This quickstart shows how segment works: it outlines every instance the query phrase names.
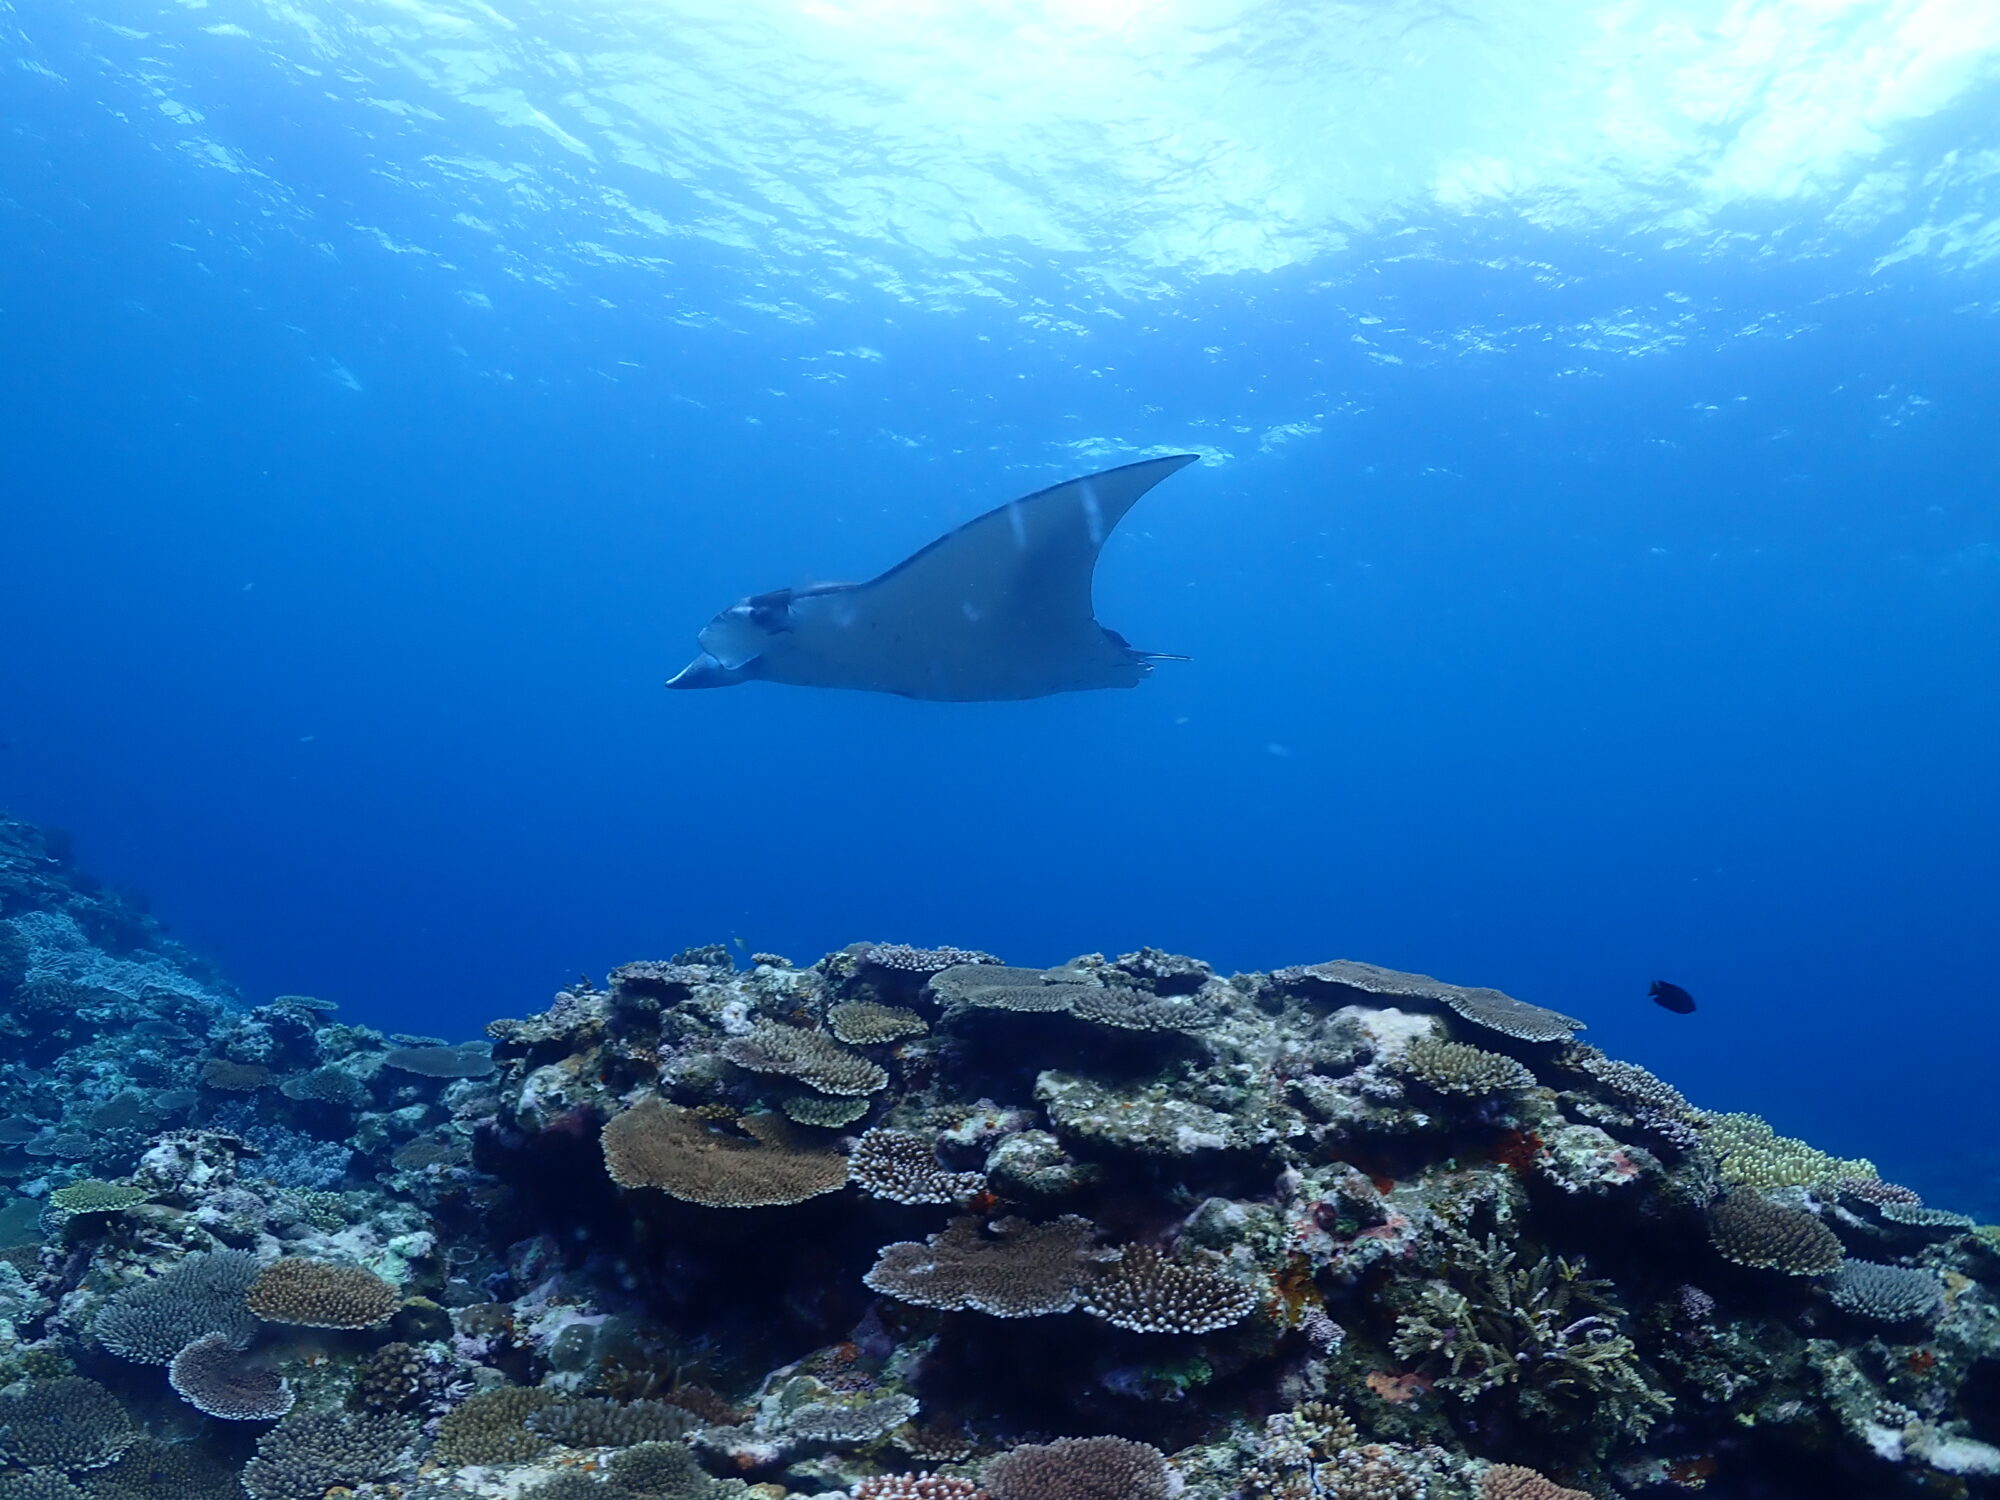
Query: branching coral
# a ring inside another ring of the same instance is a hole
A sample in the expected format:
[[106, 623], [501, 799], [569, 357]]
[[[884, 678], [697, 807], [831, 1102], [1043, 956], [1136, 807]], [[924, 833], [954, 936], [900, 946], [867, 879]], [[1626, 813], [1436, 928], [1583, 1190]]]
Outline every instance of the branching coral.
[[1117, 1437], [1092, 1437], [1018, 1446], [987, 1461], [981, 1477], [993, 1500], [1166, 1500], [1172, 1491], [1172, 1475], [1162, 1454], [1150, 1445]]
[[1709, 1233], [1712, 1244], [1723, 1257], [1745, 1267], [1775, 1270], [1794, 1276], [1822, 1275], [1838, 1268], [1844, 1255], [1840, 1240], [1812, 1212], [1772, 1202], [1754, 1191], [1739, 1189], [1718, 1202], [1709, 1213]]
[[604, 1398], [572, 1398], [530, 1412], [524, 1424], [531, 1430], [572, 1448], [629, 1447], [642, 1443], [676, 1441], [683, 1438], [701, 1424], [691, 1413], [661, 1401], [647, 1400], [626, 1403]]
[[1035, 1014], [1064, 1014], [1093, 1025], [1134, 1032], [1195, 1032], [1215, 1024], [1221, 1013], [1215, 1001], [1203, 996], [1159, 996], [1135, 988], [1087, 983], [1079, 970], [1041, 971], [982, 966], [952, 969], [933, 978], [932, 987], [945, 1002], [947, 1017], [978, 1009]]
[[854, 1500], [985, 1500], [985, 1494], [974, 1481], [956, 1476], [944, 1476], [922, 1471], [922, 1473], [869, 1476], [857, 1482], [850, 1491]]
[[925, 949], [901, 943], [869, 944], [861, 954], [862, 964], [878, 969], [928, 977], [955, 967], [974, 965], [997, 965], [999, 961], [992, 954], [948, 946]]
[[0, 1455], [24, 1466], [86, 1471], [110, 1463], [139, 1437], [139, 1430], [111, 1392], [95, 1381], [73, 1375], [30, 1380], [0, 1392]]
[[845, 1048], [825, 1033], [760, 1020], [747, 1035], [724, 1042], [720, 1054], [730, 1062], [749, 1071], [790, 1077], [824, 1094], [845, 1097], [862, 1096], [878, 1092], [888, 1084], [888, 1075], [879, 1065]]
[[950, 1203], [983, 1191], [986, 1179], [982, 1173], [947, 1171], [939, 1162], [932, 1141], [911, 1132], [877, 1127], [860, 1135], [848, 1159], [849, 1179], [870, 1196], [908, 1205]]
[[270, 1322], [330, 1329], [360, 1329], [384, 1323], [394, 1312], [400, 1300], [396, 1287], [364, 1268], [341, 1265], [293, 1255], [271, 1263], [258, 1276], [246, 1294], [245, 1303], [256, 1316]]
[[257, 1256], [245, 1251], [200, 1252], [181, 1259], [159, 1275], [121, 1290], [104, 1304], [91, 1324], [92, 1337], [109, 1352], [133, 1362], [166, 1365], [186, 1345], [208, 1333], [224, 1333], [237, 1348], [248, 1342], [258, 1326], [245, 1304], [245, 1293], [260, 1273]]
[[1398, 1058], [1398, 1067], [1439, 1093], [1475, 1096], [1522, 1090], [1535, 1086], [1535, 1076], [1526, 1066], [1512, 1058], [1430, 1035], [1413, 1040]]
[[1495, 989], [1458, 986], [1425, 975], [1403, 972], [1351, 960], [1336, 960], [1278, 970], [1270, 976], [1275, 984], [1290, 989], [1321, 984], [1379, 1000], [1417, 1000], [1445, 1006], [1466, 1020], [1514, 1039], [1533, 1042], [1568, 1041], [1585, 1023], [1558, 1012], [1515, 999]]
[[532, 1461], [551, 1450], [554, 1439], [527, 1426], [529, 1419], [559, 1401], [559, 1393], [538, 1387], [506, 1386], [472, 1395], [444, 1415], [437, 1428], [437, 1456], [454, 1465], [517, 1463]]
[[408, 1422], [381, 1414], [344, 1412], [294, 1413], [264, 1435], [242, 1473], [242, 1487], [252, 1500], [319, 1500], [329, 1491], [383, 1478], [395, 1471], [414, 1433]]
[[1261, 1297], [1256, 1287], [1218, 1272], [1169, 1262], [1147, 1246], [1130, 1247], [1087, 1286], [1080, 1302], [1085, 1311], [1118, 1327], [1140, 1332], [1191, 1335], [1215, 1331], [1241, 1322], [1255, 1310]]
[[1481, 1477], [1478, 1492], [1479, 1500], [1592, 1500], [1585, 1492], [1559, 1486], [1535, 1470], [1516, 1465], [1495, 1465], [1487, 1469]]
[[1843, 1159], [1829, 1155], [1797, 1139], [1777, 1135], [1767, 1121], [1752, 1113], [1721, 1113], [1706, 1117], [1702, 1135], [1718, 1158], [1722, 1180], [1731, 1186], [1767, 1190], [1785, 1187], [1802, 1187], [1829, 1194], [1837, 1190], [1836, 1183], [1879, 1176], [1873, 1164], [1865, 1159]]
[[906, 1038], [925, 1034], [929, 1028], [921, 1015], [907, 1008], [874, 1002], [863, 1001], [835, 1004], [827, 1013], [827, 1024], [837, 1040], [852, 1045], [882, 1045]]
[[977, 1219], [960, 1218], [924, 1242], [898, 1242], [885, 1247], [864, 1280], [870, 1288], [909, 1303], [951, 1311], [972, 1310], [1010, 1319], [1066, 1312], [1077, 1305], [1085, 1287], [1095, 1275], [1100, 1254], [1093, 1248], [1097, 1229], [1088, 1221], [1070, 1214], [1047, 1224], [1032, 1225], [1018, 1219], [999, 1220], [986, 1235]]
[[294, 1393], [271, 1365], [243, 1354], [224, 1334], [208, 1334], [190, 1344], [177, 1354], [169, 1366], [169, 1381], [175, 1391], [192, 1406], [207, 1415], [226, 1421], [265, 1421], [282, 1417], [294, 1406]]
[[1421, 1288], [1414, 1306], [1399, 1317], [1390, 1345], [1397, 1355], [1437, 1370], [1436, 1386], [1466, 1401], [1504, 1390], [1525, 1416], [1554, 1429], [1624, 1429], [1642, 1435], [1673, 1403], [1650, 1383], [1625, 1328], [1626, 1312], [1612, 1297], [1612, 1283], [1587, 1277], [1582, 1263], [1544, 1255], [1524, 1264], [1519, 1251], [1490, 1235], [1482, 1242], [1454, 1235], [1443, 1277]]
[[1935, 1272], [1846, 1258], [1827, 1287], [1831, 1298], [1841, 1308], [1874, 1321], [1892, 1324], [1935, 1321], [1945, 1308], [1944, 1285]]

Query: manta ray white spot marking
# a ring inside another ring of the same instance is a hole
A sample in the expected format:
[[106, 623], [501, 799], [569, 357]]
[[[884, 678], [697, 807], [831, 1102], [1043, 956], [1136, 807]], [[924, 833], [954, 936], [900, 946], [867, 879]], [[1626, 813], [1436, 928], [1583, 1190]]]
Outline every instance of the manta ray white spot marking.
[[1095, 486], [1086, 480], [1078, 488], [1084, 510], [1088, 534], [1093, 545], [1101, 546], [1107, 534], [1102, 507], [1099, 502]]

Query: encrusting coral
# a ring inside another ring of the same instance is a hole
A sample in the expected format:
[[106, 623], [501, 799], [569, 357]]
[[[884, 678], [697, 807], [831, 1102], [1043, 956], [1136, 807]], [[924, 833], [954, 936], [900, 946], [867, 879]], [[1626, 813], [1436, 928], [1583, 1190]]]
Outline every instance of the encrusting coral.
[[1750, 1116], [1707, 1113], [1654, 1073], [1577, 1041], [1577, 1019], [1505, 994], [1345, 960], [1231, 977], [1157, 948], [1029, 968], [972, 950], [861, 943], [806, 966], [708, 945], [572, 982], [542, 1012], [494, 1022], [482, 1044], [378, 1033], [300, 996], [253, 1006], [19, 825], [0, 818], [0, 1006], [17, 1042], [0, 1059], [0, 1500], [641, 1500], [1577, 1500], [1691, 1492], [1788, 1500], [2000, 1497], [1993, 1371], [2000, 1358], [2000, 1228], [1985, 1228]]

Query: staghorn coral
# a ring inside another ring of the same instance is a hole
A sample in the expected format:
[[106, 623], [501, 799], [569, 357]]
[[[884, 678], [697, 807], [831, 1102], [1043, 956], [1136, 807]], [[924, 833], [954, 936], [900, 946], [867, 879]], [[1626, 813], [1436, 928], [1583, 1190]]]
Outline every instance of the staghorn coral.
[[1261, 1297], [1254, 1287], [1218, 1272], [1171, 1263], [1149, 1247], [1130, 1247], [1086, 1287], [1080, 1304], [1085, 1311], [1120, 1328], [1138, 1332], [1191, 1335], [1211, 1332], [1238, 1324], [1255, 1311]]
[[273, 1262], [261, 1272], [246, 1293], [245, 1303], [258, 1318], [270, 1322], [329, 1329], [360, 1329], [386, 1322], [401, 1301], [396, 1287], [364, 1268], [343, 1265], [292, 1255]]
[[747, 1036], [733, 1038], [723, 1044], [720, 1053], [727, 1061], [747, 1070], [792, 1078], [822, 1093], [840, 1097], [864, 1096], [880, 1091], [888, 1084], [888, 1075], [877, 1063], [850, 1051], [823, 1033], [766, 1021], [758, 1021]]
[[838, 1040], [849, 1045], [882, 1045], [925, 1034], [930, 1029], [920, 1014], [907, 1008], [868, 1001], [838, 1003], [828, 1010], [827, 1019], [828, 1028]]
[[1456, 1095], [1485, 1095], [1521, 1090], [1535, 1086], [1534, 1073], [1513, 1058], [1433, 1036], [1424, 1036], [1411, 1041], [1397, 1061], [1397, 1066], [1437, 1092]]
[[702, 1424], [685, 1409], [656, 1400], [622, 1402], [606, 1398], [575, 1398], [556, 1402], [528, 1414], [526, 1427], [571, 1448], [628, 1447], [643, 1443], [668, 1442], [682, 1439]]
[[261, 1270], [256, 1256], [243, 1250], [194, 1253], [176, 1262], [158, 1276], [119, 1291], [100, 1308], [90, 1326], [94, 1341], [118, 1357], [139, 1363], [166, 1365], [187, 1345], [209, 1333], [225, 1335], [234, 1347], [244, 1347], [256, 1331], [256, 1321], [245, 1304], [245, 1294]]
[[109, 1464], [141, 1435], [126, 1411], [108, 1389], [94, 1381], [76, 1375], [32, 1379], [0, 1391], [0, 1455], [19, 1465], [81, 1471]]
[[1544, 1255], [1523, 1264], [1520, 1252], [1489, 1234], [1482, 1243], [1454, 1233], [1442, 1277], [1428, 1282], [1398, 1319], [1389, 1345], [1399, 1357], [1436, 1369], [1435, 1386], [1465, 1401], [1500, 1391], [1528, 1418], [1554, 1430], [1617, 1429], [1643, 1435], [1674, 1403], [1650, 1382], [1625, 1327], [1626, 1312], [1612, 1297], [1612, 1283], [1586, 1277], [1583, 1263]]
[[1585, 1492], [1559, 1486], [1535, 1470], [1516, 1465], [1495, 1465], [1487, 1469], [1479, 1479], [1478, 1500], [1592, 1500]]
[[555, 1444], [552, 1438], [527, 1426], [529, 1419], [560, 1401], [559, 1393], [539, 1387], [505, 1386], [470, 1396], [444, 1415], [437, 1427], [436, 1454], [446, 1462], [456, 1465], [489, 1465], [530, 1462], [548, 1453]]
[[911, 1304], [951, 1311], [972, 1310], [1010, 1319], [1064, 1312], [1078, 1305], [1083, 1290], [1095, 1276], [1101, 1253], [1095, 1250], [1096, 1227], [1087, 1220], [1068, 1214], [1047, 1224], [1033, 1225], [1019, 1219], [1001, 1219], [987, 1232], [977, 1219], [959, 1218], [923, 1242], [899, 1242], [886, 1246], [864, 1280], [871, 1289]]
[[1161, 1452], [1145, 1443], [1109, 1436], [1061, 1439], [1049, 1443], [1020, 1445], [990, 1459], [983, 1468], [981, 1479], [993, 1500], [1165, 1500], [1172, 1493], [1173, 1477]]
[[911, 1132], [877, 1127], [861, 1134], [848, 1158], [849, 1181], [871, 1196], [907, 1205], [951, 1203], [978, 1193], [986, 1187], [983, 1173], [947, 1171], [939, 1162], [932, 1141]]
[[265, 1421], [280, 1418], [292, 1409], [295, 1395], [272, 1366], [244, 1355], [226, 1335], [211, 1333], [196, 1340], [180, 1351], [169, 1364], [169, 1381], [176, 1393], [198, 1410], [211, 1417], [233, 1421]]
[[254, 1455], [242, 1470], [241, 1483], [250, 1500], [319, 1500], [334, 1488], [347, 1488], [392, 1475], [397, 1469], [414, 1434], [407, 1421], [383, 1414], [344, 1412], [291, 1413], [260, 1439]]
[[614, 1117], [603, 1129], [601, 1145], [611, 1180], [625, 1188], [655, 1188], [683, 1201], [719, 1208], [744, 1208], [795, 1204], [846, 1186], [848, 1162], [836, 1153], [804, 1144], [776, 1114], [751, 1115], [738, 1122], [742, 1135], [725, 1134], [694, 1113], [649, 1097]]
[[1792, 1276], [1810, 1276], [1828, 1273], [1839, 1267], [1844, 1253], [1838, 1238], [1812, 1213], [1772, 1202], [1756, 1192], [1738, 1189], [1716, 1203], [1709, 1212], [1709, 1239], [1720, 1255], [1736, 1264], [1751, 1268], [1777, 1270]]
[[1934, 1272], [1848, 1258], [1844, 1260], [1827, 1286], [1832, 1302], [1848, 1311], [1878, 1322], [1892, 1324], [1935, 1321], [1945, 1309], [1944, 1284]]

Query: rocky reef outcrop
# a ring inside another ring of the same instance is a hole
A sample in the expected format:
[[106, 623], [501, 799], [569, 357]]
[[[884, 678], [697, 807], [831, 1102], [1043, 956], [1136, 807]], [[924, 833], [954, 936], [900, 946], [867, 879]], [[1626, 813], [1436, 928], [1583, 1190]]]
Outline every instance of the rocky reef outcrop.
[[806, 966], [761, 954], [744, 970], [717, 947], [622, 966], [471, 1042], [377, 1033], [304, 996], [252, 1006], [22, 825], [0, 823], [0, 1169], [0, 1500], [324, 1500], [330, 1496], [571, 1500], [1237, 1500], [1570, 1500], [1577, 1496], [1907, 1497], [2000, 1495], [2000, 1235], [1754, 1117], [1705, 1111], [1653, 1074], [1583, 1043], [1581, 1021], [1503, 994], [1345, 961], [1232, 976], [1154, 949], [1031, 969], [968, 950], [862, 943]]

